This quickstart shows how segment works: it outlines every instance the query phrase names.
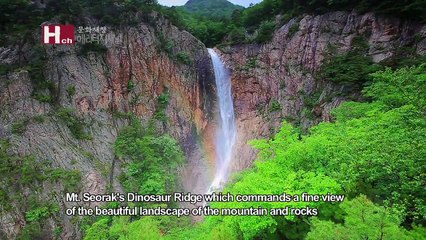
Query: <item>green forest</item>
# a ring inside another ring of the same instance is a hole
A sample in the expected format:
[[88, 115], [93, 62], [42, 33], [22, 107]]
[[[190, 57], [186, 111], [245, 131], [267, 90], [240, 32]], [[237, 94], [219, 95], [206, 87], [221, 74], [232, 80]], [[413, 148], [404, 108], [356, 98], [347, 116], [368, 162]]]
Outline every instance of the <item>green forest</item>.
[[[313, 218], [290, 216], [286, 217], [258, 216], [217, 216], [206, 217], [205, 221], [194, 226], [190, 224], [190, 220], [177, 222], [172, 219], [161, 217], [144, 217], [138, 220], [127, 217], [111, 217], [98, 219], [93, 225], [87, 227], [85, 239], [277, 239], [424, 239], [426, 235], [425, 220], [426, 210], [425, 206], [426, 194], [424, 188], [426, 169], [425, 157], [426, 127], [426, 64], [415, 67], [407, 67], [395, 70], [387, 69], [372, 74], [373, 81], [362, 93], [370, 100], [366, 102], [347, 102], [334, 110], [335, 123], [322, 123], [310, 129], [308, 134], [303, 135], [293, 126], [284, 122], [281, 130], [272, 139], [251, 141], [252, 146], [260, 151], [255, 166], [235, 176], [224, 192], [239, 194], [261, 193], [266, 194], [280, 194], [284, 192], [292, 194], [300, 194], [304, 192], [325, 194], [330, 192], [344, 194], [349, 200], [339, 204], [319, 203], [317, 207], [311, 203], [291, 203], [296, 207], [314, 206], [319, 209], [320, 214]], [[265, 202], [247, 203], [211, 203], [214, 208], [245, 208], [249, 207], [278, 208], [288, 206], [288, 203], [275, 203]], [[156, 174], [167, 174], [160, 178], [165, 178], [168, 174], [163, 169]], [[163, 183], [156, 189], [164, 189]], [[145, 180], [138, 184], [146, 184]], [[121, 138], [116, 143], [121, 144]]]
[[[300, 208], [313, 207], [319, 210], [318, 216], [210, 216], [194, 223], [190, 217], [82, 217], [81, 221], [75, 220], [85, 240], [183, 239], [226, 240], [238, 239], [379, 240], [415, 240], [426, 239], [426, 62], [424, 57], [403, 51], [391, 61], [375, 65], [367, 54], [361, 39], [349, 52], [327, 59], [314, 77], [337, 84], [350, 84], [360, 86], [361, 101], [346, 101], [332, 111], [332, 120], [306, 129], [292, 121], [283, 121], [280, 130], [269, 139], [254, 139], [249, 143], [258, 153], [251, 168], [232, 175], [223, 192], [235, 194], [283, 194], [300, 195], [305, 192], [319, 194], [343, 194], [346, 200], [338, 203], [314, 202], [211, 202], [211, 208]], [[245, 8], [224, 2], [215, 12], [207, 9], [216, 7], [212, 2], [204, 1], [184, 7], [163, 7], [154, 0], [108, 0], [104, 1], [66, 0], [50, 1], [43, 12], [35, 8], [26, 0], [12, 1], [0, 0], [0, 43], [5, 46], [33, 34], [32, 30], [47, 18], [55, 18], [62, 22], [78, 23], [90, 15], [102, 25], [116, 28], [135, 25], [133, 14], [141, 12], [145, 21], [155, 25], [150, 13], [158, 12], [180, 29], [188, 31], [208, 47], [218, 47], [250, 44], [261, 45], [270, 42], [275, 31], [283, 25], [306, 14], [321, 14], [332, 11], [356, 11], [363, 13], [372, 11], [383, 16], [395, 17], [422, 24], [426, 23], [426, 2], [422, 0], [393, 1], [389, 0], [360, 1], [338, 0], [264, 0], [258, 4]], [[125, 191], [143, 194], [163, 194], [182, 191], [176, 171], [185, 161], [185, 155], [177, 140], [159, 127], [169, 120], [164, 111], [169, 103], [169, 95], [163, 94], [155, 101], [156, 111], [148, 123], [141, 123], [131, 112], [121, 118], [129, 119], [130, 125], [121, 129], [112, 147], [117, 158], [126, 160], [119, 180]], [[64, 192], [79, 189], [80, 174], [76, 171], [49, 168], [49, 163], [39, 164], [31, 155], [21, 158], [9, 153], [9, 141], [0, 139], [0, 200], [2, 211], [13, 209], [9, 202], [19, 200], [18, 191], [24, 188], [40, 187], [55, 182], [61, 182]], [[56, 106], [55, 89], [40, 74], [40, 62], [47, 60], [41, 57], [30, 60], [28, 66], [42, 94], [33, 96], [38, 100], [52, 104], [56, 112], [54, 116], [63, 122], [77, 139], [90, 140], [91, 136], [84, 131], [84, 125], [71, 109]], [[23, 203], [28, 209], [24, 217], [28, 223], [17, 239], [38, 239], [47, 218], [58, 219], [59, 206], [31, 199]], [[125, 203], [129, 206], [178, 208], [179, 203]], [[14, 134], [23, 134], [27, 123], [16, 123], [12, 130]], [[183, 53], [176, 58], [183, 64], [190, 65], [193, 61]], [[7, 74], [17, 66], [0, 65], [0, 75]], [[89, 46], [91, 52], [108, 51], [98, 46]], [[107, 203], [104, 208], [120, 207], [120, 203]], [[68, 95], [75, 95], [75, 89], [68, 88]], [[42, 117], [30, 121], [45, 121]], [[127, 89], [134, 87], [130, 81]]]

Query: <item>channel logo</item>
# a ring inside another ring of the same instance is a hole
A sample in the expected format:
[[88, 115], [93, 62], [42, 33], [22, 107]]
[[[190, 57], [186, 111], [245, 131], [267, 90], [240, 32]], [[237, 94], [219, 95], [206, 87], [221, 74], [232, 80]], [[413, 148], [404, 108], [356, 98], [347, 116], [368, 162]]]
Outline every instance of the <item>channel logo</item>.
[[47, 25], [43, 25], [42, 28], [42, 43], [45, 44], [67, 44], [67, 45], [76, 43], [75, 42], [75, 29], [74, 25], [62, 25], [51, 24]]

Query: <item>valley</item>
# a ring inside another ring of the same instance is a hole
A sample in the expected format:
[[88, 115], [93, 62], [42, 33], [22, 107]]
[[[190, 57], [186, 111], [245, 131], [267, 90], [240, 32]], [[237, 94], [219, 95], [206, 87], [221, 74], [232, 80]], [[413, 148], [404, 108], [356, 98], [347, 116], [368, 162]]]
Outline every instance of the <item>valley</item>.
[[[423, 11], [426, 7], [422, 1], [410, 0], [402, 7], [398, 1], [311, 1], [265, 0], [246, 9], [221, 0], [192, 0], [182, 7], [164, 7], [153, 1], [74, 1], [1, 1], [0, 73], [0, 239], [332, 239], [410, 239], [423, 239], [425, 235], [426, 123], [426, 86], [425, 82], [426, 26]], [[105, 27], [104, 41], [70, 45], [42, 44], [41, 23]], [[229, 214], [214, 216], [191, 216], [189, 208], [227, 209]], [[106, 212], [105, 216], [66, 215], [66, 209], [97, 208]], [[163, 216], [131, 213], [113, 217], [114, 210], [164, 212]], [[66, 200], [67, 193], [85, 194], [83, 201]], [[199, 194], [215, 193], [222, 197], [205, 202]], [[287, 209], [281, 214], [265, 214], [271, 209]], [[307, 199], [295, 201], [290, 197], [297, 195]], [[261, 196], [276, 196], [271, 201]]]

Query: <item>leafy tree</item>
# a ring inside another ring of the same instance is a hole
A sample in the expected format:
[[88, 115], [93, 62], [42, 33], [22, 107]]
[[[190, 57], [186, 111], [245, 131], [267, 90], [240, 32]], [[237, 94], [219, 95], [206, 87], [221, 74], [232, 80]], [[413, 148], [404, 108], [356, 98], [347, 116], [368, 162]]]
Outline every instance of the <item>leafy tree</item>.
[[306, 240], [327, 239], [379, 239], [385, 240], [388, 239], [413, 239], [407, 235], [407, 231], [399, 226], [401, 220], [388, 209], [374, 204], [364, 196], [362, 195], [350, 201], [342, 203], [341, 206], [345, 213], [344, 224], [337, 224], [330, 221], [324, 221], [316, 218], [312, 220], [312, 229], [307, 236]]
[[81, 118], [77, 117], [73, 109], [69, 108], [60, 108], [56, 110], [55, 116], [58, 118], [63, 122], [64, 122], [69, 129], [73, 136], [77, 139], [82, 139], [88, 140], [92, 139], [90, 134], [86, 132], [85, 128], [86, 124], [84, 122]]
[[122, 182], [127, 191], [134, 191], [145, 194], [163, 194], [171, 192], [176, 189], [176, 174], [174, 174], [179, 164], [183, 163], [183, 154], [181, 150], [174, 139], [167, 135], [158, 136], [152, 135], [148, 132], [143, 130], [139, 123], [134, 122], [133, 125], [123, 130], [118, 137], [114, 146], [115, 152], [119, 158], [129, 159], [125, 172], [121, 177]]
[[101, 218], [100, 220], [96, 222], [88, 228], [85, 234], [84, 240], [102, 240], [109, 239], [109, 219], [107, 218]]
[[144, 217], [136, 221], [131, 222], [128, 226], [127, 229], [127, 234], [124, 234], [126, 235], [120, 237], [119, 240], [131, 240], [138, 239], [142, 240], [161, 239], [160, 231], [159, 229], [158, 222], [153, 219], [154, 218], [148, 217]]
[[130, 222], [130, 218], [126, 216], [121, 216], [119, 217], [102, 217], [88, 228], [85, 232], [84, 240], [136, 240], [134, 239], [146, 240], [161, 239], [160, 231], [159, 226], [159, 222], [152, 217], [144, 217]]
[[246, 39], [245, 30], [244, 28], [239, 28], [235, 27], [230, 31], [228, 36], [231, 43], [232, 44], [238, 44], [245, 43]]
[[264, 43], [269, 41], [272, 39], [274, 30], [275, 30], [275, 23], [268, 21], [264, 21], [266, 22], [262, 22], [259, 29], [257, 34], [255, 40], [257, 43]]
[[419, 110], [425, 113], [426, 103], [426, 80], [426, 63], [418, 67], [404, 68], [394, 71], [388, 68], [384, 71], [371, 74], [376, 80], [372, 85], [365, 88], [364, 93], [365, 95], [383, 103], [392, 108], [400, 107], [404, 105], [414, 105]]
[[318, 74], [320, 77], [330, 81], [348, 83], [364, 83], [372, 79], [369, 75], [381, 69], [380, 65], [373, 63], [371, 56], [367, 55], [368, 50], [368, 46], [365, 40], [361, 37], [358, 37], [353, 40], [353, 44], [352, 48], [349, 52], [335, 56], [330, 56], [321, 67], [321, 69]]
[[249, 28], [258, 26], [261, 22], [271, 20], [275, 15], [279, 13], [280, 9], [279, 6], [281, 1], [277, 0], [265, 0], [260, 3], [253, 6], [244, 10], [242, 14], [242, 21], [244, 25], [245, 26]]
[[233, 11], [231, 15], [231, 22], [237, 26], [241, 26], [242, 24], [242, 10], [237, 9]]

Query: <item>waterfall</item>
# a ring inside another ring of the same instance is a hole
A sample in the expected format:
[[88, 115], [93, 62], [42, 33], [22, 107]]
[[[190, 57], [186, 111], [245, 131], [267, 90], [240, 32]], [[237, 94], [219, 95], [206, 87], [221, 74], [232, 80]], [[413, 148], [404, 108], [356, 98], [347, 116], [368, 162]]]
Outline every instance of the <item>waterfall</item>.
[[221, 190], [223, 186], [227, 181], [232, 154], [232, 150], [236, 139], [236, 129], [233, 104], [231, 89], [231, 84], [230, 71], [226, 67], [216, 52], [212, 49], [208, 49], [213, 65], [217, 90], [217, 94], [219, 105], [220, 118], [218, 124], [215, 141], [216, 145], [216, 170], [214, 179], [209, 188], [208, 193], [214, 192], [216, 190]]

